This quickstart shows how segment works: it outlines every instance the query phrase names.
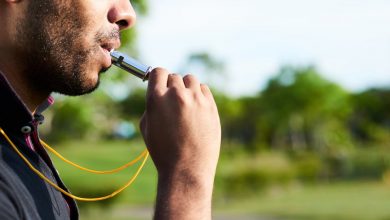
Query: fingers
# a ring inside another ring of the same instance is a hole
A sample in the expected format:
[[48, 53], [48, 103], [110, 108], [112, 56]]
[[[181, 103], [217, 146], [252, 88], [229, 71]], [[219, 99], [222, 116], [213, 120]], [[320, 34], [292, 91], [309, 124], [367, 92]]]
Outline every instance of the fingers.
[[159, 92], [164, 93], [170, 88], [178, 88], [182, 89], [186, 88], [192, 90], [196, 92], [198, 91], [202, 93], [205, 97], [212, 98], [212, 94], [208, 86], [200, 83], [196, 77], [190, 74], [183, 77], [177, 74], [171, 74], [166, 70], [162, 68], [156, 68], [149, 74], [148, 92], [150, 93], [158, 91]]
[[175, 87], [184, 88], [185, 86], [182, 77], [177, 74], [171, 74], [166, 70], [162, 68], [156, 68], [152, 70], [152, 71], [149, 75], [149, 79], [148, 87], [156, 89], [161, 90], [165, 89], [169, 87]]
[[185, 88], [185, 87], [182, 77], [176, 74], [169, 74], [168, 77], [167, 87], [170, 88], [174, 87], [179, 88]]
[[202, 93], [206, 96], [212, 95], [211, 94], [211, 92], [208, 86], [204, 84], [202, 84], [200, 85]]
[[184, 82], [186, 88], [192, 89], [196, 89], [196, 90], [200, 89], [200, 84], [198, 80], [193, 75], [189, 74], [187, 75], [183, 78], [183, 82]]
[[158, 88], [162, 89], [167, 87], [168, 73], [165, 69], [161, 68], [155, 68], [150, 72], [148, 80], [148, 89], [153, 88]]
[[205, 97], [213, 100], [214, 99], [211, 91], [207, 85], [203, 84], [201, 84], [200, 87], [202, 92]]

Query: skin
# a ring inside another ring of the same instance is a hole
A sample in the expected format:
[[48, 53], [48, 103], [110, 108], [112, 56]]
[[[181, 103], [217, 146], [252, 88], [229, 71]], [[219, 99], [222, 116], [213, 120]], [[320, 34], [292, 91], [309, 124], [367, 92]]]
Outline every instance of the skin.
[[[129, 0], [70, 0], [66, 1], [54, 0], [0, 0], [0, 26], [4, 29], [0, 33], [0, 69], [31, 112], [54, 91], [68, 95], [81, 95], [91, 92], [99, 86], [99, 75], [111, 65], [107, 61], [107, 49], [120, 47], [120, 31], [127, 29], [135, 23], [136, 16]], [[181, 76], [173, 74], [162, 68], [156, 68], [150, 73], [147, 94], [147, 106], [140, 124], [143, 137], [158, 172], [158, 188], [154, 219], [211, 219], [211, 203], [214, 179], [220, 148], [221, 130], [217, 107], [209, 88], [201, 83], [192, 75]]]
[[141, 121], [141, 128], [144, 138], [157, 169], [159, 175], [155, 219], [211, 219], [211, 204], [213, 184], [219, 153], [221, 134], [221, 129], [217, 109], [211, 93], [207, 86], [200, 84], [194, 76], [188, 75], [183, 78], [174, 74], [169, 74], [165, 69], [157, 68], [150, 74], [147, 95], [147, 107]]
[[18, 90], [19, 94], [26, 103], [28, 108], [33, 111], [36, 106], [52, 92], [57, 92], [69, 95], [80, 95], [93, 91], [98, 85], [100, 72], [110, 66], [104, 60], [105, 55], [102, 47], [116, 48], [120, 46], [119, 31], [133, 25], [135, 21], [135, 14], [129, 2], [124, 0], [111, 1], [107, 0], [103, 1], [86, 0], [82, 1], [61, 1], [57, 0], [47, 1], [32, 1], [28, 0], [10, 1], [2, 1], [2, 23], [6, 30], [1, 37], [0, 68], [6, 75], [11, 84]]

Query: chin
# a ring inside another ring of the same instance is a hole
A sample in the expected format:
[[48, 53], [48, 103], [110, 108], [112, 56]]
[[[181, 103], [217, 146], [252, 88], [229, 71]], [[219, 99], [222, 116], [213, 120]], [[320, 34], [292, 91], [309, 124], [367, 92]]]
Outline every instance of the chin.
[[89, 72], [87, 74], [88, 77], [79, 78], [78, 80], [73, 81], [69, 81], [56, 91], [57, 92], [64, 95], [73, 96], [78, 96], [86, 94], [88, 94], [94, 91], [98, 88], [100, 84], [100, 80], [99, 73], [95, 73]]
[[100, 81], [97, 81], [95, 84], [91, 85], [87, 85], [81, 86], [77, 88], [72, 88], [61, 91], [58, 92], [64, 95], [75, 96], [79, 96], [91, 93], [95, 91], [99, 86], [100, 85]]
[[99, 84], [100, 86], [100, 81], [99, 81], [92, 87], [90, 87], [86, 89], [81, 93], [78, 95], [82, 95], [87, 94], [94, 92], [97, 88], [98, 90]]
[[94, 91], [99, 87], [100, 83], [100, 76], [99, 78], [100, 73], [95, 74], [97, 75], [93, 75], [97, 77], [95, 77], [89, 80], [90, 83], [83, 85], [81, 89], [83, 94], [85, 94], [90, 93]]

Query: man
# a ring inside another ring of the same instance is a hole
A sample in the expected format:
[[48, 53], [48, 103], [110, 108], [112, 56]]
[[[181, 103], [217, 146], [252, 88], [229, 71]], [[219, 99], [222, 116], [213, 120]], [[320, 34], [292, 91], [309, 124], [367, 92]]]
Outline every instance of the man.
[[[52, 101], [50, 94], [54, 92], [70, 95], [80, 95], [91, 92], [99, 86], [99, 74], [111, 66], [109, 50], [118, 48], [120, 32], [134, 24], [136, 17], [129, 0], [0, 0], [0, 102], [0, 126], [27, 159], [43, 174], [62, 188], [66, 189], [38, 138], [37, 127], [43, 120], [42, 112]], [[155, 214], [155, 219], [210, 219], [213, 182], [219, 153], [221, 132], [217, 109], [211, 93], [207, 86], [200, 84], [194, 76], [188, 75], [184, 77], [168, 73], [165, 69], [157, 68], [150, 73], [147, 94], [147, 106], [141, 121], [142, 133], [158, 172], [158, 181]], [[0, 219], [78, 219], [77, 208], [74, 201], [56, 190], [45, 182], [28, 168], [25, 162], [17, 155], [3, 135], [0, 135]]]

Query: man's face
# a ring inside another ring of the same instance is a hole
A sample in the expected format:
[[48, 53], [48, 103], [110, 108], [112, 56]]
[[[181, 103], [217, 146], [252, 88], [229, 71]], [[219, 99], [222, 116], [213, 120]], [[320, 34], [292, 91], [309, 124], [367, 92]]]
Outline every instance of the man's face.
[[135, 14], [128, 0], [29, 0], [26, 16], [18, 24], [18, 48], [22, 57], [25, 75], [29, 78], [35, 88], [43, 91], [56, 92], [68, 95], [79, 95], [91, 92], [98, 86], [100, 73], [106, 70], [111, 64], [109, 50], [119, 47], [120, 41], [120, 29], [127, 27], [134, 23]]

